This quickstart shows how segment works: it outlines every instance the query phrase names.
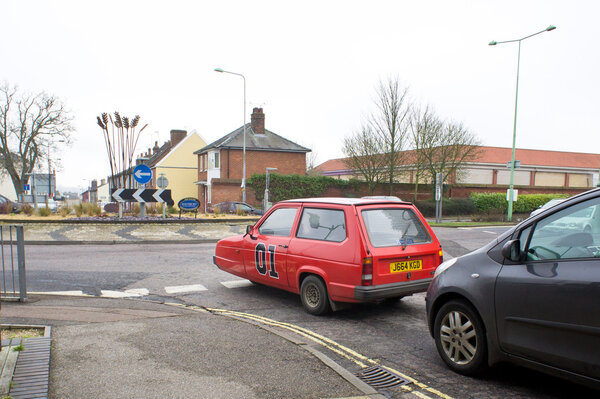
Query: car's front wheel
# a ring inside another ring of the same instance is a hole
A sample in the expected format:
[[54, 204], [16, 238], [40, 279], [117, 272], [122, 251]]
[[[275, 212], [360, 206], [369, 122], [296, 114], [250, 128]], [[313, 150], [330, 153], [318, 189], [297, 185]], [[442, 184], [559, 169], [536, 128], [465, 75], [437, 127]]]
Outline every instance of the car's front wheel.
[[436, 315], [434, 325], [434, 337], [437, 349], [441, 357], [450, 368], [459, 373], [467, 375], [479, 374], [487, 368], [487, 345], [483, 322], [472, 306], [465, 301], [459, 300], [452, 300], [442, 306]]
[[330, 311], [330, 306], [326, 287], [323, 281], [317, 276], [312, 275], [305, 278], [302, 282], [300, 292], [301, 299], [303, 306], [307, 312], [316, 315], [324, 314]]

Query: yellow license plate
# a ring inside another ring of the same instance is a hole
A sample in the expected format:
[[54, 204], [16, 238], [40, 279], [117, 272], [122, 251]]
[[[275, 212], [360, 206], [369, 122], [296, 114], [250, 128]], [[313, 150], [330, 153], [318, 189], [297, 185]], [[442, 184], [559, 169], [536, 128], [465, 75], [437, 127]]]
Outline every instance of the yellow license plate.
[[390, 263], [390, 273], [399, 273], [413, 271], [418, 270], [422, 270], [422, 260], [411, 260], [398, 262], [394, 262]]

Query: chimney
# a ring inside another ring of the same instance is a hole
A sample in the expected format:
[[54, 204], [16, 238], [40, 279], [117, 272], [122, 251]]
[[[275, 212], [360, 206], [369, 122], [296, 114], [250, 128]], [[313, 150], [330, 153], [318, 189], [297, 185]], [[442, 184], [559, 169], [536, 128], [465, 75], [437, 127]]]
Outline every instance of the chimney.
[[155, 141], [155, 145], [152, 150], [153, 150], [153, 154], [156, 154], [158, 151], [160, 147], [158, 145], [158, 141]]
[[171, 147], [172, 147], [176, 146], [179, 142], [185, 138], [187, 134], [187, 130], [177, 130], [175, 129], [170, 131], [171, 143]]
[[265, 134], [265, 115], [262, 108], [254, 108], [251, 117], [251, 127], [255, 135], [256, 134]]

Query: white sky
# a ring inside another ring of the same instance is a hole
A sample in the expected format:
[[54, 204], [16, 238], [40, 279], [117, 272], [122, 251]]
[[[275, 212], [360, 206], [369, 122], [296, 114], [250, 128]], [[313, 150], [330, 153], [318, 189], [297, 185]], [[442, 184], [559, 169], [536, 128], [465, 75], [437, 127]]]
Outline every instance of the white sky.
[[101, 130], [96, 124], [96, 115], [118, 111], [125, 116], [141, 115], [141, 125], [148, 123], [135, 154], [143, 152], [157, 140], [160, 144], [169, 139], [169, 129], [195, 129], [209, 143], [243, 125], [242, 78], [215, 72], [216, 67], [244, 74], [247, 81], [247, 122], [253, 107], [264, 107], [266, 128], [317, 152], [318, 163], [342, 156], [341, 139], [359, 128], [363, 117], [373, 109], [374, 88], [380, 79], [396, 76], [410, 88], [414, 101], [433, 106], [441, 117], [461, 121], [487, 145], [510, 147], [512, 143], [517, 53], [517, 43], [489, 46], [488, 42], [517, 39], [555, 25], [557, 29], [526, 40], [522, 43], [517, 134], [517, 147], [578, 152], [598, 152], [600, 146], [598, 122], [600, 75], [600, 1], [510, 1], [400, 1], [203, 1], [4, 1], [0, 6], [0, 79], [30, 92], [45, 91], [61, 98], [74, 113], [76, 130], [72, 146], [59, 148], [52, 157], [61, 159], [57, 177], [58, 188], [87, 188], [90, 179], [106, 177], [109, 168]]

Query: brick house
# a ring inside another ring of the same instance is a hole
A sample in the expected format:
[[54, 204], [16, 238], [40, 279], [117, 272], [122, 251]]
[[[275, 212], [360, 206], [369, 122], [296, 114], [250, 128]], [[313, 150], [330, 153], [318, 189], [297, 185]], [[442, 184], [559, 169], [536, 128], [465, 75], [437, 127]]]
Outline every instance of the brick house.
[[[209, 205], [225, 201], [242, 201], [243, 153], [244, 125], [225, 136], [194, 152], [197, 156], [198, 162], [198, 198], [201, 204], [200, 211], [205, 212]], [[246, 179], [255, 174], [264, 174], [267, 167], [273, 167], [278, 169], [276, 173], [283, 174], [306, 174], [306, 154], [310, 150], [270, 131], [265, 128], [265, 115], [262, 108], [254, 108], [251, 117], [251, 122], [246, 125]], [[260, 205], [251, 192], [247, 191], [246, 201], [254, 205]]]

